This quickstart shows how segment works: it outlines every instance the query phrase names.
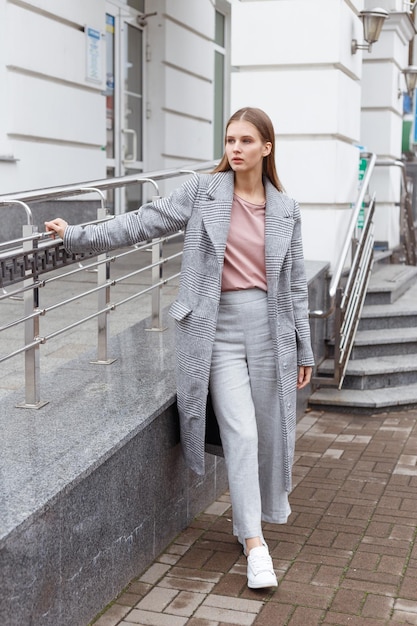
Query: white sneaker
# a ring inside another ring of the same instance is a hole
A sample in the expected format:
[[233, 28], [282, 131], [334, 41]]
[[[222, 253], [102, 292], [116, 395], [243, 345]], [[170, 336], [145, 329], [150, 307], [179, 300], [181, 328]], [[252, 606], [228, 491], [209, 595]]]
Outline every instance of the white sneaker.
[[266, 546], [259, 546], [251, 549], [247, 559], [247, 567], [248, 587], [254, 589], [269, 587], [274, 587], [278, 586], [277, 579], [273, 567], [273, 563]]

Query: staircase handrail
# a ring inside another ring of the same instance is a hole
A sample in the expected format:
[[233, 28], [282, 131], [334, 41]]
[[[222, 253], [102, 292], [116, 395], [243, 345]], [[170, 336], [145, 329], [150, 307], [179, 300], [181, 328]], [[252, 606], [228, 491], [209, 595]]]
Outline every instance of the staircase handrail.
[[[316, 373], [313, 377], [312, 384], [321, 385], [336, 386], [340, 389], [343, 383], [355, 337], [361, 312], [365, 298], [373, 263], [373, 216], [375, 208], [375, 192], [368, 204], [364, 203], [370, 180], [376, 161], [376, 154], [361, 152], [361, 159], [366, 159], [366, 168], [361, 183], [356, 203], [352, 211], [341, 252], [330, 283], [328, 295], [330, 303], [327, 311], [310, 311], [310, 317], [322, 318], [326, 319], [333, 315], [333, 327], [330, 339], [334, 339], [334, 347], [333, 370], [331, 374]], [[358, 219], [361, 211], [367, 205], [367, 210], [359, 238], [355, 236], [358, 226]], [[345, 285], [341, 280], [349, 251], [351, 255], [351, 262]]]
[[351, 243], [358, 221], [359, 214], [362, 207], [377, 158], [375, 153], [367, 153], [361, 152], [361, 159], [368, 158], [368, 164], [364, 175], [355, 206], [352, 212], [351, 217], [340, 256], [331, 280], [329, 288], [329, 294], [331, 298], [334, 297], [342, 275], [348, 253], [350, 252]]
[[360, 186], [357, 199], [352, 211], [350, 221], [346, 233], [342, 249], [330, 282], [328, 293], [329, 299], [329, 305], [327, 311], [319, 310], [310, 311], [309, 315], [313, 318], [327, 318], [335, 311], [335, 298], [337, 290], [341, 280], [347, 256], [351, 249], [352, 241], [358, 221], [358, 218], [366, 195], [377, 158], [375, 153], [361, 152], [360, 155], [361, 159], [367, 159], [367, 167]]

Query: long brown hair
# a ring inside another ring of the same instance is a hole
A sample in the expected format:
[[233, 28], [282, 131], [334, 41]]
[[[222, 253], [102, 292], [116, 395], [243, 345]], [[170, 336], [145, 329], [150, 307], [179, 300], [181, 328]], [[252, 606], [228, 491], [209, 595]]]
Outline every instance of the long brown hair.
[[[271, 150], [269, 154], [263, 158], [263, 174], [268, 177], [274, 186], [280, 191], [284, 190], [277, 174], [275, 160], [275, 134], [272, 122], [267, 114], [259, 108], [246, 107], [240, 109], [232, 115], [227, 123], [225, 131], [225, 136], [227, 135], [227, 131], [230, 124], [235, 121], [245, 120], [255, 126], [261, 137], [262, 141], [271, 143]], [[222, 159], [212, 173], [232, 170], [225, 152]]]

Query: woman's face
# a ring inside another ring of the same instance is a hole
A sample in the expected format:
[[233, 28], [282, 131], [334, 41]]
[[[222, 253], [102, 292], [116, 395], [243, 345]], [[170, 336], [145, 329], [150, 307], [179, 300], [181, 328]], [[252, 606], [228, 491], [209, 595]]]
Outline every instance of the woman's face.
[[244, 120], [232, 121], [227, 128], [226, 135], [225, 150], [231, 169], [236, 172], [247, 173], [253, 171], [258, 171], [261, 176], [263, 158], [269, 154], [272, 146], [270, 142], [264, 142], [261, 137], [256, 127], [251, 123]]

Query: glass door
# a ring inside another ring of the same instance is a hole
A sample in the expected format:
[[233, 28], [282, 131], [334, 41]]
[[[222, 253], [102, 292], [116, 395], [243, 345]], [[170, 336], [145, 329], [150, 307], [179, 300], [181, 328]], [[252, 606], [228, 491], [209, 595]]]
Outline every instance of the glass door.
[[[137, 24], [138, 11], [131, 7], [106, 2], [106, 124], [107, 138], [106, 153], [108, 177], [143, 173], [143, 158], [144, 96], [143, 92], [144, 44], [143, 29]], [[116, 215], [137, 208], [142, 202], [142, 185], [133, 185], [123, 189], [116, 189], [108, 200]]]

